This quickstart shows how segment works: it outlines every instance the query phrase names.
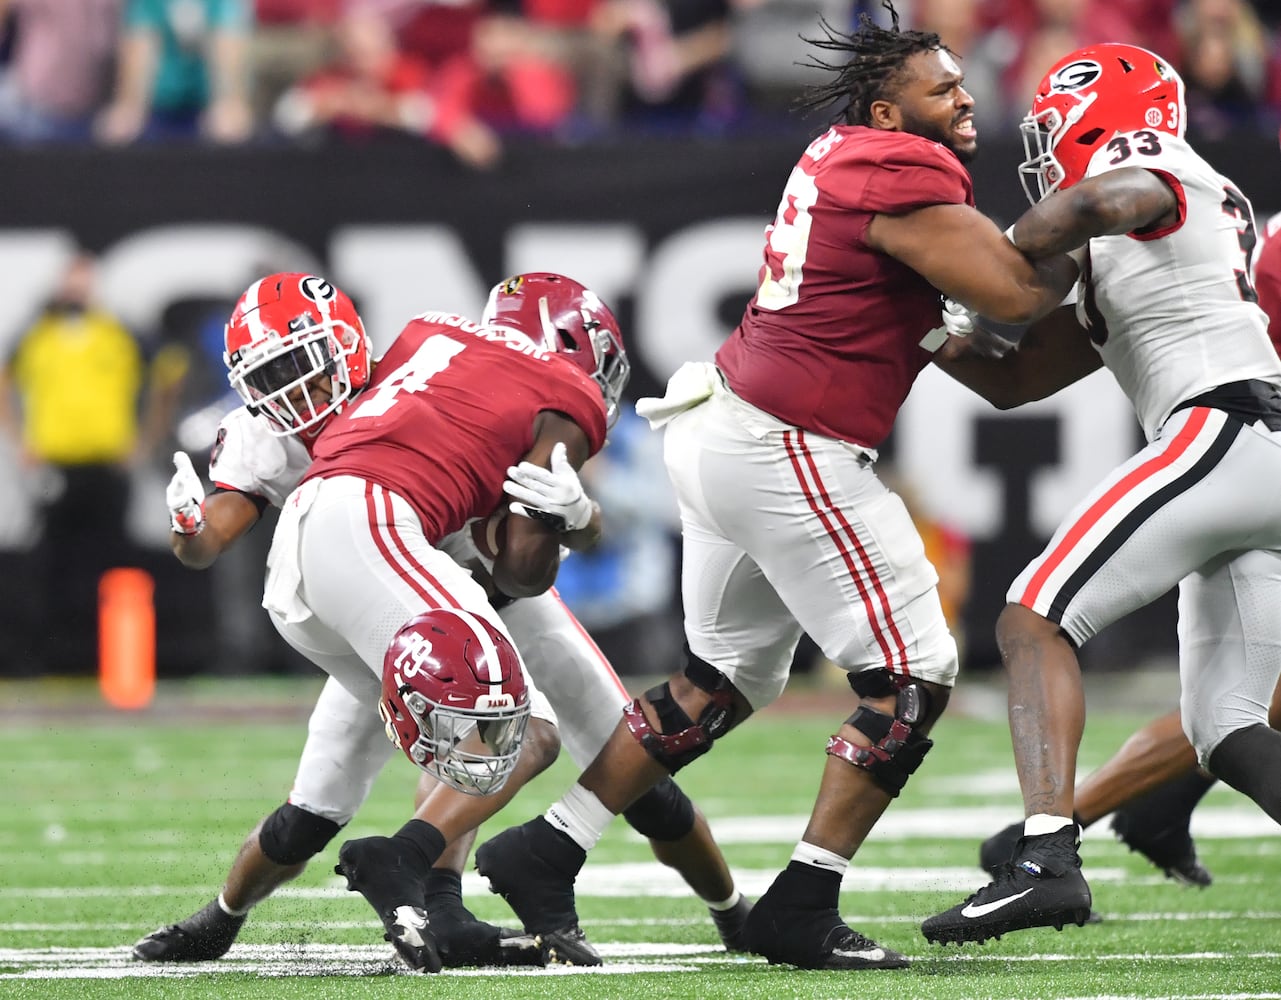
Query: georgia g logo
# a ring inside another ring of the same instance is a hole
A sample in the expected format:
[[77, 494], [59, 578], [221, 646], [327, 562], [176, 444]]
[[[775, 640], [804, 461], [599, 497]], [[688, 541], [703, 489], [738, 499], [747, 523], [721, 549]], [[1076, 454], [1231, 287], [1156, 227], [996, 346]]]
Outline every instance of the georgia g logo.
[[1082, 89], [1094, 83], [1102, 74], [1102, 67], [1096, 62], [1092, 60], [1077, 60], [1063, 67], [1054, 74], [1049, 81], [1051, 93], [1065, 93]]
[[323, 278], [315, 276], [307, 276], [300, 281], [299, 286], [300, 290], [305, 297], [318, 304], [331, 301], [336, 298], [336, 289], [330, 282]]

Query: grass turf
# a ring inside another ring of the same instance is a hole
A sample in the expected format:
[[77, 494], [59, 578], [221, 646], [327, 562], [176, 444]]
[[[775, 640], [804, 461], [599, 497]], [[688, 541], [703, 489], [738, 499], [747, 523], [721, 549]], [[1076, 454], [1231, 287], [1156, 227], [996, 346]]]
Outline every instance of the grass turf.
[[[985, 880], [975, 865], [978, 841], [1020, 813], [1005, 722], [956, 714], [938, 725], [937, 747], [854, 861], [840, 904], [848, 920], [866, 934], [913, 957], [908, 970], [867, 973], [805, 972], [723, 952], [705, 909], [621, 822], [609, 830], [579, 880], [582, 925], [607, 958], [601, 971], [449, 972], [433, 978], [409, 973], [394, 961], [376, 919], [358, 895], [344, 892], [331, 867], [342, 837], [391, 832], [407, 817], [416, 772], [395, 757], [354, 822], [302, 876], [254, 911], [231, 954], [216, 964], [154, 967], [129, 961], [128, 947], [147, 931], [190, 914], [215, 894], [244, 834], [288, 792], [317, 681], [165, 685], [152, 708], [132, 715], [103, 712], [83, 685], [6, 686], [0, 760], [5, 804], [0, 824], [0, 997], [313, 997], [586, 998], [614, 997], [893, 998], [1176, 997], [1281, 997], [1281, 907], [1277, 903], [1281, 840], [1251, 802], [1218, 785], [1199, 809], [1193, 829], [1215, 885], [1203, 891], [1178, 886], [1108, 836], [1105, 821], [1088, 831], [1084, 853], [1097, 907], [1105, 921], [1081, 929], [1025, 931], [981, 947], [942, 948], [923, 941], [918, 922], [962, 898]], [[786, 862], [812, 805], [826, 739], [846, 697], [833, 688], [821, 713], [771, 708], [679, 776], [682, 785], [706, 812], [745, 891], [757, 896]], [[563, 759], [481, 830], [480, 838], [538, 813], [574, 779], [574, 769]], [[1082, 773], [1102, 762], [1149, 713], [1093, 710], [1082, 755]], [[481, 919], [512, 922], [504, 905], [471, 873], [465, 883], [469, 904]]]

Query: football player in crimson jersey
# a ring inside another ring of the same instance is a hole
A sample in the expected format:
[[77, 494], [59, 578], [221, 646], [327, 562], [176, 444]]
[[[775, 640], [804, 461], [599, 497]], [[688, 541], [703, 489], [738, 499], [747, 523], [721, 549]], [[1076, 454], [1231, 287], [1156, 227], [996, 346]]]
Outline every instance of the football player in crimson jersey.
[[1280, 672], [1274, 653], [1281, 640], [1275, 609], [1281, 597], [1281, 507], [1281, 365], [1249, 275], [1256, 234], [1251, 205], [1232, 181], [1217, 172], [1184, 140], [1184, 83], [1164, 59], [1136, 46], [1103, 43], [1073, 52], [1049, 69], [1022, 125], [1029, 156], [1020, 169], [1033, 206], [1009, 231], [1010, 240], [1032, 259], [1071, 250], [1084, 262], [1076, 303], [1031, 326], [1017, 345], [999, 357], [972, 355], [956, 337], [946, 348], [951, 373], [1000, 407], [1040, 398], [1105, 365], [1131, 401], [1149, 444], [1092, 490], [1065, 519], [1046, 548], [1012, 583], [996, 629], [1008, 680], [1012, 740], [1026, 817], [1014, 852], [989, 885], [921, 926], [926, 938], [939, 942], [981, 941], [1018, 929], [1083, 921], [1092, 898], [1080, 868], [1078, 824], [1073, 819], [1075, 766], [1084, 723], [1084, 700], [1076, 648], [1101, 629], [1179, 586], [1180, 719], [1198, 764], [1254, 800], [1281, 823], [1281, 734], [1269, 726], [1269, 710]]
[[[344, 388], [365, 380], [372, 370], [358, 317], [341, 292], [311, 275], [278, 275], [288, 316], [316, 313], [313, 325], [294, 323], [282, 338], [265, 330], [229, 330], [231, 378], [246, 388], [258, 416], [244, 406], [223, 418], [209, 468], [217, 490], [207, 498], [187, 456], [179, 452], [167, 495], [172, 517], [171, 547], [186, 566], [206, 567], [253, 525], [268, 504], [280, 506], [311, 465], [311, 451], [327, 416], [356, 395]], [[255, 828], [243, 843], [220, 897], [184, 921], [159, 930], [137, 943], [133, 956], [147, 961], [192, 961], [219, 958], [231, 946], [250, 908], [303, 869], [355, 813], [393, 749], [372, 706], [330, 677], [316, 705], [290, 799]], [[552, 275], [533, 275], [496, 285], [481, 328], [457, 316], [437, 314], [417, 320], [453, 335], [482, 338], [516, 353], [534, 353], [525, 329], [569, 357], [598, 379], [608, 422], [626, 380], [626, 361], [613, 317], [597, 299], [575, 282]], [[574, 617], [553, 592], [501, 604], [499, 613], [560, 716], [566, 749], [580, 765], [589, 761], [613, 727], [602, 706], [626, 703], [625, 689]], [[455, 835], [434, 869], [423, 875], [421, 889], [439, 955], [446, 965], [542, 963], [553, 946], [560, 961], [599, 962], [588, 944], [563, 937], [541, 942], [476, 921], [461, 903], [460, 875], [474, 832]], [[704, 818], [675, 784], [669, 782], [628, 810], [628, 820], [650, 840], [659, 859], [677, 869], [708, 905], [727, 947], [736, 948], [748, 904], [738, 891]], [[439, 546], [489, 585], [495, 560], [503, 561], [501, 518], [480, 518], [441, 541]], [[416, 803], [426, 819], [463, 809], [455, 828], [476, 810], [491, 812], [500, 797], [484, 801], [440, 787], [424, 776]], [[556, 754], [555, 734], [537, 698], [534, 719], [520, 764], [500, 800]], [[521, 463], [504, 484], [528, 506], [540, 501], [539, 483], [566, 486], [571, 477]], [[296, 390], [314, 362], [335, 373], [305, 398]], [[273, 367], [274, 382], [253, 373], [264, 364]], [[300, 348], [318, 352], [311, 360], [289, 356]], [[544, 300], [553, 329], [545, 332], [542, 314]], [[298, 425], [303, 434], [281, 434], [286, 425]], [[581, 502], [570, 488], [559, 500]], [[365, 378], [344, 364], [352, 356]]]
[[933, 570], [903, 503], [874, 473], [875, 456], [913, 382], [948, 337], [941, 315], [940, 291], [1013, 322], [1025, 322], [1057, 306], [1078, 274], [1066, 256], [1034, 267], [973, 204], [971, 179], [963, 164], [976, 150], [973, 105], [954, 57], [935, 34], [898, 30], [897, 14], [889, 31], [863, 17], [852, 35], [826, 28], [817, 48], [842, 60], [816, 94], [815, 104], [839, 103], [839, 121], [802, 152], [767, 231], [758, 288], [736, 330], [711, 363], [686, 365], [671, 378], [666, 397], [637, 407], [656, 426], [666, 426], [665, 456], [681, 509], [686, 655], [684, 667], [628, 706], [601, 754], [548, 814], [503, 832], [477, 849], [477, 868], [520, 914], [552, 912], [576, 927], [572, 880], [610, 820], [648, 789], [710, 749], [714, 741], [781, 694], [802, 631], [849, 674], [853, 693], [846, 718], [827, 745], [820, 788], [808, 828], [786, 868], [752, 909], [745, 932], [750, 949], [774, 962], [824, 969], [900, 968], [908, 959], [845, 925], [838, 910], [839, 890], [850, 858], [929, 751], [928, 733], [945, 706], [957, 669], [957, 648], [944, 620]]

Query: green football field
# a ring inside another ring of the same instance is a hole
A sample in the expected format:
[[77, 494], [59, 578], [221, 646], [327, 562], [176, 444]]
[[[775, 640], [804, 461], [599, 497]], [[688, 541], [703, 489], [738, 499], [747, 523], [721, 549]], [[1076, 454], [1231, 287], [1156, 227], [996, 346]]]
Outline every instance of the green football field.
[[[412, 973], [396, 962], [372, 911], [331, 872], [339, 839], [298, 879], [254, 911], [228, 957], [203, 965], [157, 966], [131, 962], [128, 948], [141, 934], [185, 916], [212, 898], [245, 832], [286, 795], [318, 680], [164, 684], [154, 705], [138, 714], [103, 711], [86, 684], [0, 684], [2, 810], [0, 820], [0, 997], [469, 998], [878, 998], [1281, 998], [1281, 832], [1241, 795], [1216, 785], [1194, 817], [1193, 831], [1215, 882], [1204, 891], [1178, 886], [1113, 840], [1104, 821], [1087, 831], [1083, 852], [1102, 923], [1019, 933], [985, 946], [942, 949], [920, 937], [920, 920], [958, 901], [985, 881], [975, 864], [978, 841], [1021, 814], [1006, 728], [990, 697], [980, 712], [965, 700], [935, 729], [936, 748], [856, 859], [843, 887], [842, 911], [852, 925], [914, 960], [909, 970], [853, 973], [805, 972], [723, 952], [705, 909], [620, 821], [609, 831], [579, 878], [581, 923], [607, 962], [597, 970], [447, 971], [435, 977]], [[765, 890], [803, 830], [832, 725], [847, 712], [845, 691], [834, 685], [763, 712], [682, 774], [680, 782], [706, 812], [744, 891], [754, 897]], [[397, 756], [345, 835], [389, 834], [407, 818], [416, 771]], [[1081, 770], [1100, 764], [1136, 726], [1159, 712], [1147, 706], [1124, 713], [1104, 698], [1092, 703]], [[564, 759], [481, 831], [481, 838], [542, 811], [575, 776]], [[510, 923], [511, 914], [472, 871], [463, 887], [478, 917]]]

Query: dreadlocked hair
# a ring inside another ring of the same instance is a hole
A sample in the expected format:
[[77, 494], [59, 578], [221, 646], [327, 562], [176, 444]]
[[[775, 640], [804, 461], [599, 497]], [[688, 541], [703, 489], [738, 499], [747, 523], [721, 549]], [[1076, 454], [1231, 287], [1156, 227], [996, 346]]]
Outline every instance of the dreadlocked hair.
[[911, 55], [934, 50], [950, 51], [937, 33], [920, 31], [900, 31], [899, 16], [890, 0], [882, 0], [882, 7], [889, 12], [892, 26], [889, 30], [876, 25], [865, 11], [859, 14], [857, 28], [849, 33], [840, 32], [821, 17], [818, 23], [825, 37], [813, 38], [802, 36], [802, 40], [821, 50], [842, 54], [847, 58], [841, 63], [830, 62], [813, 54], [800, 66], [835, 74], [827, 83], [809, 88], [795, 104], [802, 113], [841, 103], [830, 120], [853, 125], [870, 125], [870, 108], [873, 102], [893, 94], [903, 80], [905, 62]]

